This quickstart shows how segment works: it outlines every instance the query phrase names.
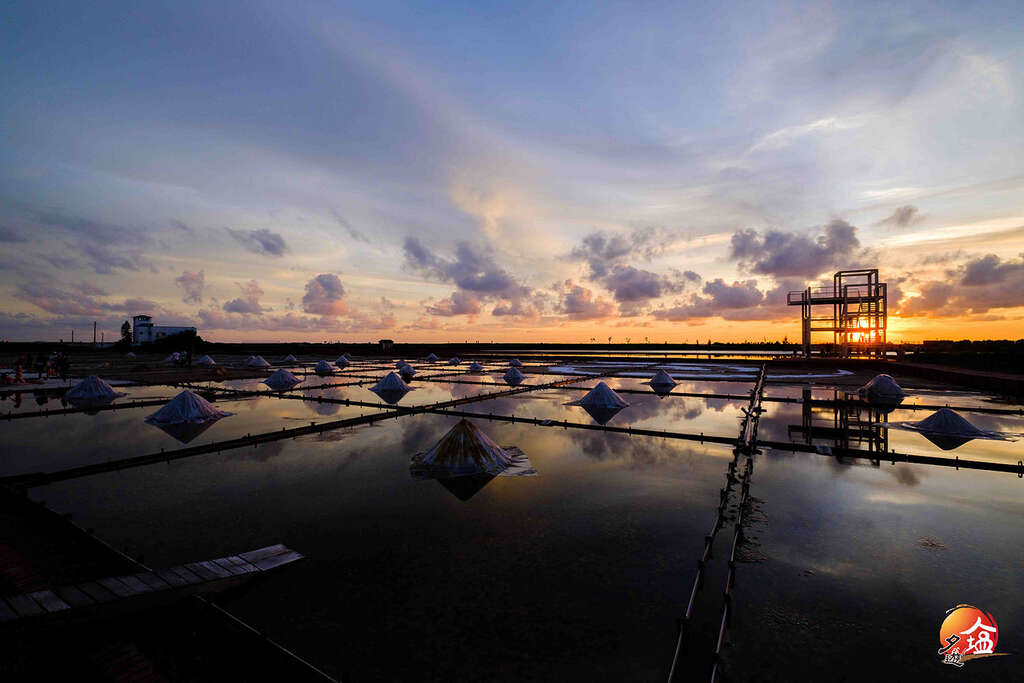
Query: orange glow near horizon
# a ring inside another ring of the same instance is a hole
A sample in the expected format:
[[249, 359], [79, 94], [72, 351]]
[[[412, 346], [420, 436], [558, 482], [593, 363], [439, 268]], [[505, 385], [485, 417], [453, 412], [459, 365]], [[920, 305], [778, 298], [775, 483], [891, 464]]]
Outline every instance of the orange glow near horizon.
[[[360, 343], [389, 337], [400, 343], [490, 343], [588, 343], [607, 344], [610, 336], [612, 344], [668, 344], [720, 342], [729, 343], [786, 341], [798, 344], [800, 336], [799, 318], [790, 319], [775, 321], [731, 321], [716, 319], [671, 324], [665, 323], [619, 327], [614, 322], [602, 321], [538, 325], [502, 329], [491, 325], [468, 325], [457, 331], [449, 329], [423, 330], [416, 329], [385, 331], [377, 333], [335, 333], [328, 331], [293, 335], [277, 331], [247, 330], [198, 330], [205, 340], [224, 342], [309, 342], [336, 341]], [[1022, 335], [1021, 319], [1024, 309], [1012, 309], [1003, 320], [973, 320], [969, 318], [916, 318], [889, 317], [887, 340], [891, 343], [919, 343], [925, 340], [947, 339], [952, 340], [1021, 339]], [[815, 343], [832, 340], [815, 338]]]

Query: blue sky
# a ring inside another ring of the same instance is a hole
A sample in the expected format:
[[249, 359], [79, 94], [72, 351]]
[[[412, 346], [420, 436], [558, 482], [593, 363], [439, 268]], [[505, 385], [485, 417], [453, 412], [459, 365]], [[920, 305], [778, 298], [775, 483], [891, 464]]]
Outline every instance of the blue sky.
[[898, 294], [896, 337], [948, 336], [952, 321], [961, 337], [1014, 336], [1024, 309], [1024, 57], [1021, 3], [155, 3], [24, 3], [9, 5], [0, 34], [0, 335], [15, 339], [58, 339], [97, 320], [110, 336], [130, 313], [150, 312], [161, 322], [195, 324], [212, 339], [552, 339], [732, 339], [795, 336], [794, 316], [780, 304], [782, 292], [844, 266], [877, 265]]

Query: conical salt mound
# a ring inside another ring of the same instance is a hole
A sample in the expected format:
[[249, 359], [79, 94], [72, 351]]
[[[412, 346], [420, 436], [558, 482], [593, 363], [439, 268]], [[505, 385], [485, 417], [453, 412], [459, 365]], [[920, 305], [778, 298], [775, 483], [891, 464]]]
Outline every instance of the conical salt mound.
[[257, 355], [253, 356], [250, 356], [246, 363], [247, 367], [258, 368], [266, 368], [271, 367], [270, 363], [265, 360], [262, 356]]
[[127, 358], [135, 358], [136, 356], [137, 355], [133, 352], [129, 352], [124, 356]]
[[202, 397], [186, 389], [179, 394], [155, 413], [146, 418], [146, 422], [152, 424], [167, 424], [200, 423], [217, 420], [233, 414], [218, 409]]
[[288, 363], [294, 363], [298, 360], [294, 355], [290, 354], [289, 354], [283, 358], [281, 362]]
[[512, 367], [521, 367], [524, 365], [516, 358], [514, 358], [510, 360], [509, 365]]
[[431, 449], [414, 455], [409, 467], [415, 478], [443, 478], [479, 475], [497, 475], [520, 476], [536, 473], [523, 453], [515, 448], [503, 449], [466, 419], [462, 419]]
[[346, 368], [349, 364], [349, 360], [345, 356], [341, 356], [335, 361], [335, 365], [339, 368]]
[[942, 408], [923, 420], [914, 423], [919, 431], [953, 436], [965, 436], [973, 438], [986, 438], [990, 433], [976, 427], [956, 412], [948, 408]]
[[216, 362], [209, 355], [205, 355], [196, 361], [196, 364], [202, 366], [211, 367], [216, 365]]
[[648, 383], [651, 387], [658, 389], [669, 389], [676, 386], [677, 382], [663, 369], [659, 369], [652, 379]]
[[455, 366], [460, 365], [461, 361], [457, 356], [452, 358], [448, 361], [449, 365]]
[[414, 377], [418, 372], [409, 364], [407, 363], [399, 369], [399, 373], [403, 379], [408, 379]]
[[622, 409], [630, 405], [604, 382], [600, 382], [582, 398], [568, 403], [567, 405], [590, 406], [594, 407]]
[[112, 401], [117, 398], [127, 394], [115, 391], [108, 383], [97, 376], [91, 375], [79, 382], [65, 393], [65, 399], [72, 403], [103, 403]]
[[506, 383], [511, 386], [517, 386], [525, 379], [525, 375], [516, 368], [512, 367], [504, 374], [503, 378]]
[[401, 369], [403, 366], [407, 364], [405, 360], [400, 360], [395, 363], [394, 367], [397, 369]]
[[861, 399], [876, 404], [887, 405], [898, 405], [905, 398], [905, 392], [889, 374], [879, 374], [858, 390], [858, 395]]
[[481, 364], [477, 362], [473, 362], [469, 367], [469, 371], [474, 372], [481, 372], [485, 369]]
[[402, 391], [404, 392], [412, 390], [401, 378], [398, 374], [392, 371], [390, 372], [369, 390], [376, 392], [383, 391]]
[[434, 353], [430, 353], [429, 355], [425, 357], [425, 360], [431, 362], [435, 362], [439, 360], [439, 359]]
[[342, 355], [346, 360], [350, 361], [354, 358], [352, 356], [349, 352], [344, 352]]
[[180, 354], [177, 352], [173, 352], [163, 359], [162, 363], [167, 365], [174, 364], [178, 362], [180, 358]]
[[568, 403], [565, 405], [573, 405], [582, 407], [597, 423], [603, 425], [610, 421], [615, 415], [629, 404], [603, 382], [599, 382], [599, 384], [582, 398]]
[[393, 405], [397, 403], [404, 397], [406, 393], [414, 389], [407, 385], [397, 373], [391, 371], [369, 390], [373, 392], [386, 402]]
[[1013, 440], [1020, 435], [1012, 434], [1007, 434], [979, 429], [957, 413], [949, 408], [942, 408], [923, 420], [916, 422], [889, 423], [891, 427], [907, 429], [919, 432], [930, 441], [944, 450], [952, 450], [974, 439]]
[[314, 372], [319, 375], [328, 375], [332, 373], [333, 369], [331, 365], [325, 360], [321, 360], [315, 365]]
[[262, 382], [275, 391], [290, 389], [302, 381], [302, 379], [298, 378], [290, 372], [284, 369], [278, 369]]

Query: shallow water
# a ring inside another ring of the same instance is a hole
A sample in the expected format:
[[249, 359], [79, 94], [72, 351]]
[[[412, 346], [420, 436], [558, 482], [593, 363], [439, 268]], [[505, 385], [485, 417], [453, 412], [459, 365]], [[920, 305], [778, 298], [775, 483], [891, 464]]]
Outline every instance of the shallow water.
[[0, 463], [0, 476], [49, 471], [136, 456], [228, 439], [343, 418], [374, 412], [372, 408], [331, 405], [326, 411], [322, 404], [304, 401], [258, 397], [246, 399], [217, 401], [215, 407], [234, 414], [214, 422], [199, 435], [184, 443], [156, 426], [145, 422], [145, 418], [159, 410], [159, 406], [120, 409], [90, 415], [81, 413], [43, 417], [26, 418], [0, 423], [4, 441]]
[[[971, 662], [962, 670], [940, 664], [938, 630], [947, 610], [962, 602], [993, 612], [1001, 631], [997, 651], [1016, 652], [1024, 626], [1024, 593], [1019, 586], [1024, 559], [1024, 490], [1017, 476], [904, 464], [842, 465], [831, 459], [768, 452], [757, 460], [751, 491], [759, 500], [757, 519], [751, 530], [763, 561], [739, 565], [735, 595], [738, 613], [731, 631], [725, 670], [737, 680], [759, 681], [778, 680], [781, 673], [793, 680], [959, 680], [1021, 680], [1019, 655]], [[777, 663], [769, 676], [765, 662]]]
[[310, 558], [257, 584], [226, 606], [335, 675], [347, 670], [355, 680], [424, 680], [479, 679], [484, 671], [508, 680], [550, 680], [554, 678], [650, 679], [659, 676], [675, 638], [674, 616], [686, 592], [686, 577], [700, 548], [729, 453], [726, 449], [612, 435], [491, 423], [481, 427], [501, 444], [520, 446], [540, 473], [536, 477], [492, 479], [465, 502], [438, 482], [415, 480], [409, 474], [409, 456], [433, 444], [455, 421], [448, 417], [420, 414], [324, 438], [307, 438], [49, 486], [34, 494], [156, 566], [284, 542]]

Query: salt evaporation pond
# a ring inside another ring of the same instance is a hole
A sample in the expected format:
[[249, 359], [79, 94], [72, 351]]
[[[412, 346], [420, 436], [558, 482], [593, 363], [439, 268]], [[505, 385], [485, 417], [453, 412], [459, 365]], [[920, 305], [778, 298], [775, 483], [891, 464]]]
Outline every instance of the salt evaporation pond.
[[[532, 478], [497, 477], [471, 486], [412, 478], [409, 456], [434, 444], [456, 422], [457, 415], [413, 414], [318, 434], [76, 479], [32, 489], [30, 494], [155, 567], [281, 542], [302, 552], [308, 559], [224, 598], [224, 606], [329, 673], [357, 680], [665, 680], [706, 532], [711, 528], [731, 453], [729, 446], [559, 426], [561, 421], [595, 424], [583, 408], [567, 405], [599, 381], [584, 376], [573, 385], [466, 403], [456, 410], [547, 421], [544, 425], [473, 419], [497, 444], [519, 446], [540, 474]], [[994, 612], [1008, 647], [1024, 629], [1024, 593], [1019, 586], [1024, 557], [1024, 483], [1014, 474], [899, 463], [791, 452], [779, 447], [755, 456], [748, 544], [743, 544], [722, 670], [734, 680], [822, 679], [962, 680], [963, 672], [939, 664], [937, 632], [946, 609], [965, 601]], [[180, 447], [171, 437], [142, 421], [155, 407], [4, 421], [3, 475], [58, 469]], [[707, 372], [704, 379], [683, 379], [668, 397], [655, 396], [639, 368], [630, 376], [600, 378], [631, 403], [607, 423], [613, 427], [736, 437], [744, 399], [681, 396], [688, 392], [746, 397], [755, 375], [747, 371]], [[236, 414], [215, 423], [196, 442], [206, 442], [380, 411], [336, 401], [382, 403], [370, 390], [372, 379], [390, 371], [383, 362], [321, 378], [308, 374], [290, 397], [223, 398], [215, 406]], [[835, 445], [836, 410], [768, 400], [761, 423], [761, 441], [803, 444]], [[1024, 433], [1024, 417], [970, 411], [981, 407], [1021, 408], [981, 393], [915, 387], [914, 380], [899, 379], [910, 392], [906, 404], [955, 404], [972, 423], [986, 430]], [[916, 432], [883, 428], [885, 448], [904, 453], [1017, 463], [1023, 442], [975, 441], [945, 452]], [[681, 663], [698, 678], [705, 677], [721, 611], [724, 571], [712, 567], [697, 600], [696, 635]], [[508, 389], [499, 378], [508, 363], [494, 362], [481, 375], [463, 374], [457, 379], [488, 384], [417, 380], [398, 406], [423, 406]], [[807, 377], [768, 385], [769, 399], [831, 398], [856, 389], [855, 377]], [[990, 680], [1015, 680], [1020, 664], [1011, 656], [972, 664]], [[128, 387], [125, 399], [175, 396], [178, 387]], [[888, 421], [920, 420], [931, 412], [900, 407], [885, 416]], [[209, 385], [266, 392], [259, 380], [234, 380]], [[543, 384], [567, 377], [533, 372], [527, 362], [525, 384]], [[714, 557], [728, 557], [731, 527], [715, 539]]]

